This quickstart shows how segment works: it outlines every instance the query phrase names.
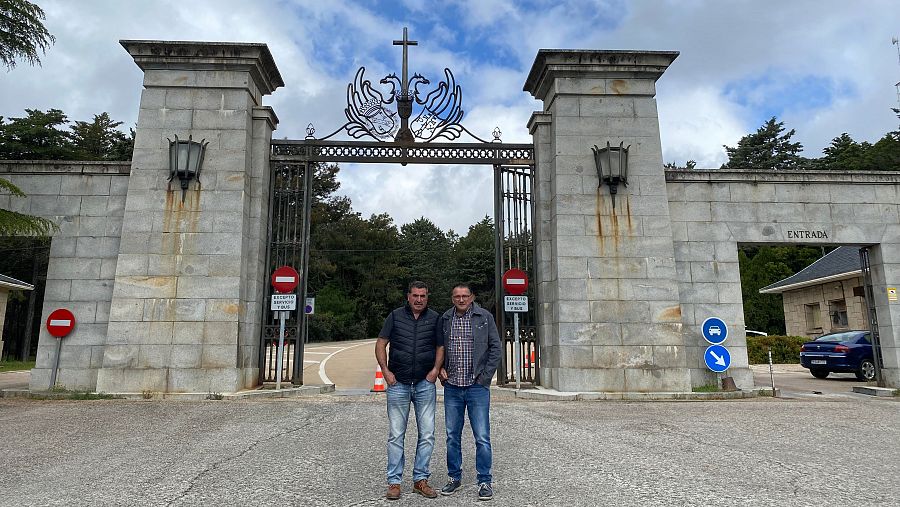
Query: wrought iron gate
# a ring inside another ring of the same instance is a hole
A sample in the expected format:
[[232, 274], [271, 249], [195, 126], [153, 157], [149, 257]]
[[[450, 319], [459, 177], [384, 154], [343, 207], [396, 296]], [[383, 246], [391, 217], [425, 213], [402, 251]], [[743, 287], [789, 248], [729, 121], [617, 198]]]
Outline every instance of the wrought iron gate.
[[[309, 249], [311, 193], [313, 165], [305, 162], [276, 161], [271, 164], [269, 213], [266, 273], [270, 274], [279, 266], [288, 265], [297, 268], [301, 275], [301, 283], [298, 289], [301, 310], [305, 299]], [[303, 343], [306, 318], [305, 311], [287, 312], [290, 317], [285, 324], [284, 357], [281, 379], [297, 386], [303, 384]], [[263, 313], [263, 325], [259, 361], [261, 382], [276, 382], [276, 361], [279, 327], [275, 312], [269, 311], [269, 303], [272, 291], [271, 284], [266, 283]]]
[[867, 309], [867, 321], [869, 326], [872, 348], [873, 346], [873, 361], [875, 365], [876, 381], [880, 387], [885, 387], [881, 370], [883, 366], [881, 355], [880, 340], [877, 315], [875, 307], [875, 302], [868, 247], [864, 247], [859, 250], [861, 270], [863, 276], [865, 301]]
[[[462, 90], [450, 69], [445, 68], [442, 77], [433, 81], [415, 72], [410, 78], [408, 71], [408, 48], [419, 43], [410, 40], [404, 27], [403, 39], [392, 43], [403, 47], [402, 75], [389, 74], [376, 83], [366, 77], [364, 67], [359, 68], [352, 82], [347, 86], [346, 123], [330, 134], [317, 139], [312, 123], [308, 126], [305, 140], [273, 140], [271, 144], [271, 181], [268, 241], [266, 263], [268, 274], [281, 265], [291, 265], [302, 274], [297, 298], [303, 303], [307, 293], [313, 169], [319, 163], [336, 163], [462, 164], [494, 166], [496, 250], [496, 285], [504, 269], [519, 267], [533, 276], [534, 241], [532, 236], [534, 147], [530, 144], [504, 144], [498, 127], [493, 132], [491, 142], [478, 137], [461, 124], [464, 114]], [[306, 315], [300, 311], [292, 313], [285, 336], [287, 364], [283, 366], [282, 379], [296, 385], [303, 382], [303, 345], [306, 338]], [[260, 377], [265, 383], [276, 379], [275, 363], [279, 326], [268, 306], [271, 290], [267, 285], [260, 353]], [[533, 383], [539, 382], [535, 310], [532, 304], [520, 327], [525, 348], [521, 379]], [[498, 303], [496, 319], [505, 343], [511, 339], [507, 317]], [[511, 360], [505, 353], [499, 383], [507, 384]], [[374, 141], [339, 141], [330, 139], [339, 133], [357, 139], [368, 138]], [[465, 133], [478, 143], [449, 142], [459, 140]], [[529, 291], [533, 303], [535, 291], [532, 287]]]
[[[498, 383], [505, 384], [515, 381], [515, 368], [519, 369], [519, 381], [537, 385], [540, 381], [539, 371], [540, 359], [537, 335], [537, 320], [534, 251], [535, 245], [533, 232], [534, 202], [533, 197], [534, 165], [495, 165], [495, 250], [496, 254], [495, 291], [498, 317], [497, 321], [503, 346], [503, 358], [498, 373]], [[500, 284], [502, 273], [511, 268], [519, 268], [526, 272], [530, 281], [526, 295], [529, 301], [528, 311], [519, 315], [520, 365], [515, 362], [513, 314], [504, 312], [503, 292]]]

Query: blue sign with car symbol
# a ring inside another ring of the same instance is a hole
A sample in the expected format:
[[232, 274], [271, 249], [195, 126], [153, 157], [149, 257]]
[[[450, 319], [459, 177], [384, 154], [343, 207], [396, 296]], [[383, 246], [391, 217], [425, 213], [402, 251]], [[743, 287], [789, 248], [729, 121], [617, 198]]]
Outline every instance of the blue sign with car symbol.
[[728, 328], [724, 321], [716, 317], [712, 317], [705, 319], [701, 327], [702, 334], [706, 341], [715, 345], [723, 343], [726, 339], [728, 334]]

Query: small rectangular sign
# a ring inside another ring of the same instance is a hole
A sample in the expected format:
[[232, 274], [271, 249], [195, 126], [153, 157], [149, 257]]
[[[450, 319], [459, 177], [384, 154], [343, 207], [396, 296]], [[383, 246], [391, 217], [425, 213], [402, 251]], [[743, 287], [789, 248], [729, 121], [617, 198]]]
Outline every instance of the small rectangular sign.
[[528, 297], [523, 295], [521, 296], [516, 296], [508, 295], [504, 297], [504, 310], [507, 312], [513, 312], [522, 313], [528, 311]]
[[296, 309], [296, 294], [273, 294], [271, 301], [271, 311], [290, 311]]
[[887, 290], [887, 294], [889, 302], [890, 301], [898, 301], [898, 297], [897, 288], [893, 287], [889, 287], [885, 290]]
[[307, 297], [306, 300], [305, 309], [305, 313], [311, 315], [315, 313], [315, 297]]

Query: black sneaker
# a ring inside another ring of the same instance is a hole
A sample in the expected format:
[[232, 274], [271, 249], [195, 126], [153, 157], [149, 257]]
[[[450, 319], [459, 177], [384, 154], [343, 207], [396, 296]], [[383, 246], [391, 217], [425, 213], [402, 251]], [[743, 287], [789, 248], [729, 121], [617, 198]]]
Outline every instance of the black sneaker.
[[461, 480], [456, 480], [451, 478], [448, 482], [440, 491], [441, 495], [449, 496], [455, 493], [461, 486]]
[[480, 483], [478, 493], [479, 500], [491, 500], [493, 496], [492, 484], [488, 483]]

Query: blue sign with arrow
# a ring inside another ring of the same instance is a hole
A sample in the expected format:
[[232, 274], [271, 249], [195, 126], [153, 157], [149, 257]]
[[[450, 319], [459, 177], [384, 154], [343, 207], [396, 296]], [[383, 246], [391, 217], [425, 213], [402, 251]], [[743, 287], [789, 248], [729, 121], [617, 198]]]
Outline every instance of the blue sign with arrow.
[[705, 340], [712, 344], [722, 344], [726, 339], [728, 334], [728, 330], [727, 326], [723, 320], [716, 317], [710, 317], [703, 321], [701, 328], [702, 333]]
[[725, 371], [729, 368], [731, 361], [730, 353], [728, 352], [726, 348], [720, 345], [711, 345], [705, 350], [704, 359], [707, 367], [714, 372], [720, 373]]

